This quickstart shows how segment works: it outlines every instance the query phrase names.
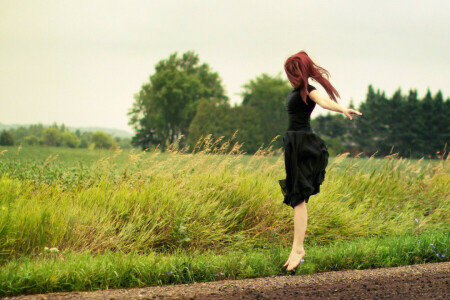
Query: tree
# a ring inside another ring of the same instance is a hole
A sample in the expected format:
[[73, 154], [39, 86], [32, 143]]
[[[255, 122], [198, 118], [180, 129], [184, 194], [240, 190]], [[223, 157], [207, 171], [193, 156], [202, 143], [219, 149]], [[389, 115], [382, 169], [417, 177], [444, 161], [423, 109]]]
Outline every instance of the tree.
[[91, 141], [95, 144], [95, 148], [98, 149], [108, 149], [112, 147], [116, 147], [117, 145], [116, 141], [108, 134], [102, 131], [97, 131], [92, 134]]
[[74, 132], [65, 131], [61, 133], [62, 140], [62, 144], [70, 148], [77, 148], [80, 143], [80, 140]]
[[15, 144], [15, 142], [14, 137], [10, 131], [3, 130], [0, 136], [0, 145], [5, 146], [11, 146]]
[[28, 136], [24, 138], [24, 142], [28, 145], [37, 145], [39, 142], [39, 138], [33, 135], [29, 136]]
[[434, 108], [435, 114], [433, 122], [434, 126], [433, 130], [437, 137], [434, 142], [436, 143], [434, 155], [439, 151], [441, 156], [442, 154], [446, 143], [446, 152], [448, 153], [450, 145], [450, 100], [448, 97], [444, 103], [444, 98], [442, 92], [439, 90], [434, 97]]
[[200, 98], [210, 102], [215, 101], [219, 104], [227, 103], [228, 99], [221, 84], [221, 80], [216, 72], [212, 72], [208, 64], [204, 63], [200, 65], [198, 55], [189, 50], [179, 58], [176, 51], [166, 59], [159, 61], [155, 67], [155, 73], [149, 78], [149, 82], [144, 84], [141, 89], [134, 97], [133, 108], [127, 113], [130, 117], [129, 125], [134, 127], [136, 134], [132, 139], [132, 145], [140, 146], [144, 149], [154, 145], [160, 145], [163, 152], [169, 144], [173, 143], [182, 135], [180, 142], [181, 148], [185, 145], [190, 125], [195, 115]]
[[[256, 123], [260, 130], [262, 139], [256, 143], [264, 144], [266, 148], [276, 135], [282, 136], [288, 127], [288, 120], [286, 108], [286, 98], [292, 88], [287, 80], [282, 79], [280, 74], [273, 76], [263, 73], [243, 86], [244, 90], [242, 94], [243, 99], [242, 106], [248, 106], [256, 108], [259, 112], [259, 118], [251, 121]], [[282, 138], [279, 137], [273, 144], [275, 148], [283, 147], [283, 143]]]
[[28, 129], [24, 126], [21, 126], [15, 129], [10, 130], [10, 133], [14, 136], [14, 140], [19, 144], [25, 137], [29, 135], [29, 133]]
[[450, 137], [450, 101], [444, 101], [441, 90], [433, 97], [429, 89], [423, 99], [419, 101], [416, 90], [410, 90], [408, 95], [402, 96], [400, 88], [388, 99], [378, 90], [376, 94], [370, 84], [365, 103], [361, 103], [360, 109], [364, 116], [356, 119], [355, 125], [352, 129], [352, 134], [360, 147], [366, 154], [371, 155], [376, 151], [381, 156], [397, 153], [402, 157], [418, 158], [423, 157], [437, 157], [441, 155]]
[[[331, 156], [333, 156], [339, 153], [345, 152], [350, 150], [352, 142], [352, 138], [348, 132], [349, 127], [349, 123], [346, 119], [342, 114], [331, 114], [329, 111], [325, 116], [321, 115], [318, 116], [311, 121], [311, 125], [316, 133], [323, 138], [327, 145]], [[347, 150], [345, 145], [350, 146]]]
[[366, 95], [366, 101], [361, 103], [359, 109], [363, 114], [364, 117], [360, 118], [356, 118], [352, 134], [356, 142], [364, 152], [370, 156], [371, 155], [378, 151], [378, 154], [389, 154], [390, 145], [386, 143], [389, 135], [389, 127], [387, 124], [389, 117], [386, 111], [388, 106], [387, 99], [384, 92], [380, 92], [380, 90], [375, 91], [371, 84], [369, 85], [367, 94]]
[[82, 138], [78, 147], [81, 148], [87, 148], [89, 147], [89, 143], [87, 139], [83, 138], [83, 140]]
[[420, 117], [421, 113], [420, 102], [419, 102], [417, 90], [410, 89], [408, 95], [404, 104], [406, 113], [403, 118], [405, 123], [405, 130], [403, 139], [407, 145], [405, 153], [408, 157], [419, 157], [423, 153], [422, 151], [424, 147], [421, 144], [421, 133], [423, 128], [422, 121]]
[[201, 137], [205, 137], [206, 135], [215, 133], [215, 127], [218, 125], [213, 122], [219, 118], [216, 118], [217, 114], [217, 109], [212, 105], [205, 99], [201, 99], [197, 107], [197, 111], [195, 116], [193, 120], [190, 125], [189, 134], [187, 140], [190, 150], [194, 150], [194, 148]]
[[60, 132], [65, 132], [66, 131], [66, 127], [64, 123], [62, 123], [60, 127]]
[[44, 127], [42, 123], [37, 123], [39, 124], [33, 124], [29, 126], [28, 131], [28, 135], [31, 136], [35, 136], [39, 138], [42, 137], [42, 134], [45, 128]]
[[43, 131], [43, 139], [44, 145], [51, 146], [61, 146], [62, 144], [62, 138], [61, 133], [58, 129], [57, 127], [52, 126], [47, 128]]
[[214, 141], [223, 136], [223, 140], [216, 146], [220, 147], [225, 142], [231, 139], [235, 133], [234, 139], [230, 142], [233, 146], [236, 141], [243, 145], [239, 150], [249, 153], [255, 153], [262, 144], [263, 136], [259, 123], [254, 120], [261, 120], [260, 112], [257, 108], [250, 106], [238, 106], [232, 107], [228, 104], [216, 105], [205, 100], [202, 100], [197, 107], [197, 112], [191, 124], [187, 142], [191, 150], [197, 151], [202, 150], [202, 145], [198, 145], [194, 150], [200, 137], [205, 137], [210, 133]]
[[407, 113], [405, 110], [404, 102], [404, 98], [402, 95], [400, 88], [395, 91], [393, 95], [386, 103], [386, 108], [383, 114], [386, 118], [384, 123], [388, 131], [388, 135], [385, 142], [390, 151], [397, 153], [397, 152], [403, 157], [406, 153], [404, 145], [405, 130], [404, 126], [407, 125], [404, 121], [405, 121], [405, 116]]
[[315, 131], [320, 135], [328, 136], [332, 138], [339, 138], [343, 140], [344, 136], [346, 133], [346, 126], [348, 122], [345, 117], [341, 114], [332, 114], [329, 112], [325, 115], [318, 115], [315, 119], [311, 120], [311, 124]]

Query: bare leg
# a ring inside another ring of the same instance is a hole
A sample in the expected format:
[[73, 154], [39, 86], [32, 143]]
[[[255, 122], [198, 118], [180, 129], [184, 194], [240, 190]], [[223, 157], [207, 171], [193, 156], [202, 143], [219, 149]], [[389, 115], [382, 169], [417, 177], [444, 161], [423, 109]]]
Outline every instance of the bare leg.
[[291, 252], [289, 257], [283, 267], [287, 267], [286, 271], [291, 271], [297, 267], [300, 263], [301, 259], [305, 256], [305, 252], [303, 244], [307, 225], [307, 211], [306, 204], [303, 200], [303, 202], [299, 204], [294, 207], [294, 238]]

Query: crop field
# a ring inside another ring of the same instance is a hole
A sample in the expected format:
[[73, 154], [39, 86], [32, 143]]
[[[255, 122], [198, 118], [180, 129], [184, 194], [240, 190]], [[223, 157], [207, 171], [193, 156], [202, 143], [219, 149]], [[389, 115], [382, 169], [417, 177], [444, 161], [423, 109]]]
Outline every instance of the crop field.
[[[172, 148], [163, 154], [159, 151], [69, 149], [33, 146], [23, 147], [0, 147], [0, 296], [50, 292], [132, 287], [204, 281], [228, 278], [246, 278], [283, 274], [282, 265], [289, 255], [293, 232], [293, 210], [284, 204], [278, 180], [285, 178], [284, 159], [280, 149], [263, 149], [255, 155], [240, 153], [238, 147], [225, 151], [205, 142], [202, 150], [191, 154]], [[297, 274], [306, 274], [333, 270], [398, 266], [416, 263], [448, 261], [450, 238], [450, 178], [448, 156], [438, 160], [415, 160], [400, 158], [394, 154], [385, 158], [363, 158], [345, 153], [329, 159], [325, 180], [320, 193], [311, 197], [308, 206], [308, 224], [305, 241], [306, 257]]]

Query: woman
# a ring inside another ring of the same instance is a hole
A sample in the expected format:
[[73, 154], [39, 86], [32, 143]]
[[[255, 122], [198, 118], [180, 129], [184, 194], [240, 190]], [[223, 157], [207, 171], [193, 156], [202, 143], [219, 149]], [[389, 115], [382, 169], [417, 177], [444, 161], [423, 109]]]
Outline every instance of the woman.
[[[288, 272], [294, 270], [301, 262], [305, 254], [303, 243], [307, 224], [307, 210], [306, 205], [311, 195], [317, 194], [320, 190], [320, 186], [324, 180], [329, 156], [325, 143], [319, 136], [312, 132], [310, 124], [310, 116], [315, 107], [316, 103], [326, 109], [343, 113], [352, 121], [352, 114], [362, 115], [361, 112], [348, 108], [342, 108], [337, 102], [336, 97], [340, 97], [338, 91], [328, 82], [329, 72], [315, 64], [304, 50], [286, 59], [285, 71], [293, 89], [287, 97], [286, 106], [289, 118], [289, 126], [283, 137], [286, 179], [279, 181], [284, 197], [284, 203], [292, 207], [294, 211], [294, 238], [291, 252], [284, 266]], [[329, 97], [321, 95], [314, 86], [308, 84], [308, 77], [319, 83], [327, 93]]]

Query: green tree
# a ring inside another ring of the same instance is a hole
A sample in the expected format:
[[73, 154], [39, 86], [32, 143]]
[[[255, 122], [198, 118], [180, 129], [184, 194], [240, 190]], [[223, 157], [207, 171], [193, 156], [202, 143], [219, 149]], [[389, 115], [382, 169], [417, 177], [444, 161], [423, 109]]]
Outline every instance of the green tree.
[[346, 147], [342, 141], [342, 139], [337, 137], [332, 138], [327, 136], [322, 136], [323, 139], [327, 146], [328, 151], [330, 156], [335, 156], [339, 154], [347, 151]]
[[132, 139], [133, 145], [140, 146], [144, 149], [154, 145], [160, 145], [163, 152], [169, 144], [175, 142], [181, 135], [180, 142], [181, 148], [185, 145], [190, 125], [196, 113], [200, 98], [225, 104], [228, 100], [221, 83], [218, 73], [212, 72], [208, 64], [204, 63], [200, 65], [198, 55], [190, 50], [178, 58], [177, 51], [166, 59], [159, 61], [155, 67], [155, 73], [149, 78], [149, 82], [144, 84], [141, 89], [134, 97], [133, 108], [127, 113], [130, 117], [129, 124], [134, 127], [136, 134]]
[[447, 98], [445, 102], [442, 92], [439, 90], [434, 97], [434, 107], [435, 115], [433, 120], [434, 128], [434, 133], [436, 136], [434, 149], [433, 154], [434, 156], [439, 151], [438, 155], [442, 155], [445, 146], [446, 148], [446, 152], [449, 153], [450, 141], [450, 98]]
[[228, 104], [217, 105], [214, 103], [210, 103], [206, 100], [202, 100], [197, 107], [197, 112], [191, 124], [187, 141], [189, 148], [193, 151], [198, 151], [202, 149], [203, 145], [197, 145], [201, 136], [206, 137], [209, 133], [215, 141], [223, 136], [222, 142], [218, 146], [234, 137], [231, 142], [232, 146], [236, 141], [243, 145], [239, 150], [249, 153], [255, 153], [262, 144], [263, 137], [259, 122], [254, 121], [261, 119], [259, 109], [251, 106], [236, 106], [232, 107]]
[[[249, 154], [253, 154], [261, 147], [266, 148], [274, 136], [274, 134], [270, 140], [268, 137], [269, 135], [262, 131], [259, 123], [254, 120], [261, 120], [261, 112], [258, 108], [250, 106], [235, 106], [231, 112], [230, 117], [231, 133], [238, 129], [239, 129], [236, 135], [236, 140], [243, 145], [241, 149]], [[280, 140], [282, 144], [282, 140], [280, 138], [272, 144], [275, 149], [280, 148]], [[264, 140], [267, 139], [267, 142]]]
[[0, 136], [0, 145], [5, 146], [11, 146], [15, 144], [15, 142], [13, 134], [9, 131], [3, 130]]
[[39, 123], [40, 124], [33, 124], [28, 127], [28, 135], [31, 136], [35, 136], [39, 138], [42, 137], [42, 134], [45, 128], [44, 128], [43, 124]]
[[62, 123], [60, 127], [60, 132], [65, 132], [66, 131], [66, 127], [64, 123]]
[[[404, 98], [402, 95], [400, 87], [394, 93], [390, 99], [387, 99], [386, 108], [383, 114], [386, 118], [384, 123], [387, 128], [388, 133], [387, 137], [384, 142], [393, 153], [398, 153], [402, 156], [406, 154], [404, 146], [405, 128], [403, 127], [407, 124], [404, 122], [406, 113], [404, 102]], [[388, 150], [389, 149], [385, 149], [385, 155]]]
[[62, 143], [63, 145], [68, 147], [71, 148], [77, 148], [80, 143], [80, 140], [74, 132], [65, 131], [61, 133]]
[[380, 92], [380, 90], [375, 91], [371, 84], [369, 86], [365, 102], [362, 102], [359, 109], [363, 114], [364, 117], [355, 119], [356, 123], [355, 130], [353, 133], [354, 139], [363, 151], [369, 156], [377, 152], [379, 156], [381, 153], [385, 154], [389, 153], [390, 146], [386, 143], [389, 133], [389, 126], [386, 124], [389, 117], [386, 113], [388, 106], [387, 99], [384, 92]]
[[218, 118], [214, 117], [218, 114], [218, 109], [207, 100], [205, 99], [200, 99], [197, 108], [196, 114], [193, 120], [190, 125], [189, 134], [187, 138], [187, 143], [192, 151], [199, 140], [202, 136], [204, 137], [209, 134], [217, 135], [222, 133], [217, 131], [217, 126], [219, 125], [215, 122]]
[[95, 144], [95, 148], [98, 149], [109, 149], [112, 147], [116, 147], [117, 145], [116, 141], [112, 138], [112, 136], [102, 131], [97, 131], [92, 134], [91, 141]]
[[10, 131], [10, 133], [14, 136], [14, 140], [19, 144], [21, 143], [26, 136], [30, 135], [29, 132], [29, 131], [25, 126], [21, 126], [17, 128]]
[[320, 115], [315, 118], [311, 120], [311, 125], [316, 133], [323, 138], [326, 143], [330, 153], [333, 156], [337, 154], [352, 150], [345, 147], [351, 148], [352, 138], [348, 131], [349, 122], [347, 122], [346, 118], [341, 114], [332, 114], [329, 112], [324, 116]]
[[44, 145], [51, 146], [61, 146], [62, 144], [62, 139], [61, 132], [59, 131], [57, 127], [52, 127], [54, 126], [46, 128], [43, 132], [43, 137], [42, 137]]
[[24, 138], [24, 142], [28, 145], [37, 145], [39, 142], [39, 138], [33, 135], [29, 136], [28, 136]]
[[406, 156], [411, 158], [418, 157], [423, 153], [424, 145], [421, 145], [421, 138], [423, 125], [420, 117], [421, 113], [420, 102], [419, 102], [417, 90], [410, 90], [404, 105], [406, 114], [403, 116], [404, 124], [404, 128], [403, 139], [405, 144], [407, 144], [405, 151]]
[[377, 151], [378, 155], [382, 156], [397, 152], [401, 157], [435, 157], [440, 156], [450, 138], [450, 100], [444, 101], [441, 90], [433, 97], [429, 89], [422, 100], [418, 99], [416, 90], [410, 90], [408, 96], [403, 96], [399, 88], [389, 100], [379, 90], [375, 93], [371, 85], [369, 86], [366, 101], [362, 103], [360, 109], [364, 116], [356, 119], [355, 126], [351, 128], [352, 134], [360, 147], [366, 154], [371, 155]]
[[252, 120], [259, 128], [262, 139], [256, 143], [264, 144], [265, 148], [278, 134], [278, 139], [272, 144], [277, 148], [283, 147], [282, 136], [288, 127], [288, 118], [286, 108], [286, 99], [292, 88], [287, 80], [281, 78], [281, 75], [273, 76], [263, 73], [243, 86], [244, 90], [242, 94], [243, 99], [242, 106], [248, 106], [256, 108], [259, 112], [259, 118]]
[[83, 138], [82, 138], [78, 147], [81, 148], [87, 148], [89, 147], [89, 143], [87, 139]]
[[344, 135], [347, 133], [347, 125], [348, 123], [345, 117], [341, 114], [332, 114], [329, 112], [325, 115], [320, 115], [315, 118], [311, 121], [311, 125], [314, 129], [314, 131], [321, 135], [327, 136], [333, 138], [339, 138], [343, 140]]

